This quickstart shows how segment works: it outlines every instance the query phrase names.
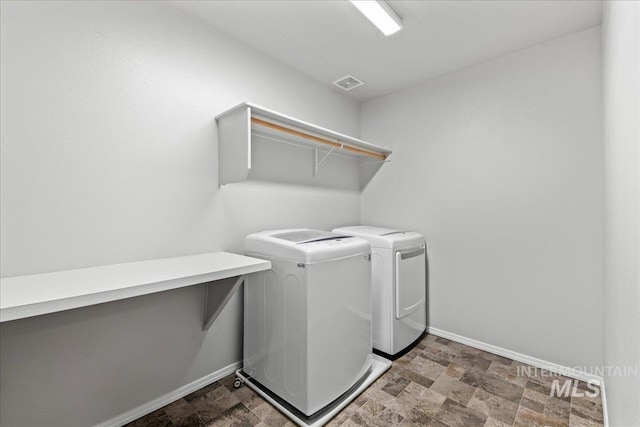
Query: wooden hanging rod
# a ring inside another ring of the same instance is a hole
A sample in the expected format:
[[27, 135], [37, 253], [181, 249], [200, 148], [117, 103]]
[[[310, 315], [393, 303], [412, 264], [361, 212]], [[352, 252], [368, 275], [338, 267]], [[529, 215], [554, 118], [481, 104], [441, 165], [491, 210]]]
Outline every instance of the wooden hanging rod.
[[286, 133], [302, 138], [348, 151], [354, 153], [369, 156], [383, 161], [386, 160], [386, 156], [382, 154], [343, 144], [306, 133], [270, 122], [253, 117], [251, 117], [251, 123]]

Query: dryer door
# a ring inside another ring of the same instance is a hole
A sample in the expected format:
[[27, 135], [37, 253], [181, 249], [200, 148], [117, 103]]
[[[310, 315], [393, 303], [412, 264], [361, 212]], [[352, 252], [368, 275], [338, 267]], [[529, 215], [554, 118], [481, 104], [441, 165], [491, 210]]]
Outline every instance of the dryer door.
[[396, 261], [395, 294], [396, 306], [395, 315], [398, 320], [410, 314], [420, 307], [425, 303], [426, 295], [426, 278], [425, 245], [396, 252]]

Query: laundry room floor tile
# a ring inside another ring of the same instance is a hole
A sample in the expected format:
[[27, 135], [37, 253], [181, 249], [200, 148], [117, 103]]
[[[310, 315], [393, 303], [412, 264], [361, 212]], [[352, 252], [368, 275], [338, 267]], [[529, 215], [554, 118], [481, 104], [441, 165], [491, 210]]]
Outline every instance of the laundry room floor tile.
[[[599, 396], [592, 397], [593, 386], [490, 353], [433, 335], [426, 334], [413, 349], [393, 362], [392, 368], [388, 371], [326, 425], [330, 427], [348, 427], [359, 426], [384, 427], [389, 426], [456, 427], [479, 426], [490, 427], [547, 425], [561, 427], [586, 426], [603, 426], [602, 402]], [[206, 426], [267, 427], [291, 427], [296, 425], [246, 385], [237, 389], [233, 388], [234, 375], [230, 375], [128, 424], [127, 427], [202, 427]], [[563, 386], [568, 380], [578, 393], [572, 395], [551, 396], [551, 391]]]

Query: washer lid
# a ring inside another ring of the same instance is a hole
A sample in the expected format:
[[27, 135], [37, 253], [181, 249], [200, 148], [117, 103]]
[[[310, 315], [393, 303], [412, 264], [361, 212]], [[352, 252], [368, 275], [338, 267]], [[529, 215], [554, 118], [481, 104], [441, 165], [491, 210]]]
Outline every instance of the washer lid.
[[419, 233], [408, 231], [398, 230], [380, 227], [368, 226], [348, 226], [334, 229], [333, 232], [353, 236], [360, 237], [369, 241], [372, 247], [377, 247], [395, 249], [400, 249], [424, 244], [424, 237]]
[[354, 237], [319, 230], [305, 229], [290, 229], [288, 230], [279, 230], [265, 231], [248, 235], [245, 240], [245, 253], [249, 255], [284, 259], [297, 262], [308, 263], [322, 262], [358, 254], [365, 254], [370, 252], [370, 245], [366, 240]]

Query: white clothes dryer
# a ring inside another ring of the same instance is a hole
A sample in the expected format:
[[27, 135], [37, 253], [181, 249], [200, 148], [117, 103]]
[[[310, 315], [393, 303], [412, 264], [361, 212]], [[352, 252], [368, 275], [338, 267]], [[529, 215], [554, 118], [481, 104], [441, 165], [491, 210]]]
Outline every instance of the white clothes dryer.
[[371, 244], [372, 250], [373, 337], [373, 348], [388, 356], [394, 356], [407, 348], [419, 338], [426, 329], [427, 266], [426, 241], [420, 233], [367, 226], [339, 227], [332, 232], [364, 238]]

